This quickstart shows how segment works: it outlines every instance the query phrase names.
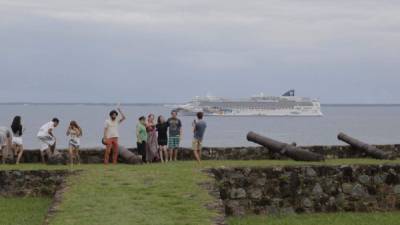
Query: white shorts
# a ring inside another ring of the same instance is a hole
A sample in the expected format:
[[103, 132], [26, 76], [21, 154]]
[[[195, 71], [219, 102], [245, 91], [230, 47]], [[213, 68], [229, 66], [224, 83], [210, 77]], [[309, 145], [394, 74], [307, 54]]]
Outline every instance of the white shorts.
[[79, 148], [80, 144], [80, 139], [78, 138], [70, 138], [69, 143], [69, 145], [70, 147]]
[[23, 141], [22, 137], [13, 137], [12, 140], [12, 144], [21, 145], [23, 145]]
[[56, 141], [54, 137], [50, 136], [38, 136], [38, 138], [41, 142], [41, 146], [40, 151], [44, 151], [48, 149], [49, 147], [54, 145]]

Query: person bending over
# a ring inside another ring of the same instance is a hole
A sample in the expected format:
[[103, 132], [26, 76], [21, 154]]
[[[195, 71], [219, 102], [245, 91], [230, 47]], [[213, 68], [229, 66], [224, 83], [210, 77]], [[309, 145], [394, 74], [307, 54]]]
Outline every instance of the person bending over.
[[45, 163], [45, 154], [49, 157], [54, 153], [56, 146], [56, 138], [53, 133], [54, 129], [59, 125], [59, 119], [57, 118], [53, 118], [52, 121], [48, 122], [42, 126], [41, 126], [37, 135], [37, 136], [39, 140], [42, 144], [40, 150], [42, 163]]
[[2, 163], [5, 164], [6, 160], [7, 160], [9, 155], [9, 151], [11, 150], [12, 140], [12, 132], [6, 127], [0, 127], [0, 147], [2, 159]]

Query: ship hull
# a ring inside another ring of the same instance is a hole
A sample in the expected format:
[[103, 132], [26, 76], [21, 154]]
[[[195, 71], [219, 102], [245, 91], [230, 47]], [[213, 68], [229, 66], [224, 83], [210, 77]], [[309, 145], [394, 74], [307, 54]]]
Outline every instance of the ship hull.
[[210, 116], [223, 116], [227, 117], [234, 116], [252, 116], [273, 117], [319, 117], [323, 116], [322, 112], [317, 110], [318, 111], [307, 111], [285, 110], [263, 111], [251, 111], [229, 112], [205, 112], [201, 110], [195, 111], [183, 110], [179, 110], [179, 114], [182, 116], [195, 116], [198, 112], [202, 111], [205, 115]]

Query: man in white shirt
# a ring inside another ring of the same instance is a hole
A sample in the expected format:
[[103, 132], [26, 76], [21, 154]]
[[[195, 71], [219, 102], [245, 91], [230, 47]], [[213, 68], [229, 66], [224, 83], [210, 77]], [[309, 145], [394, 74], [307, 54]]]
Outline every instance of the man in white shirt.
[[[104, 130], [103, 141], [106, 145], [106, 148], [104, 158], [104, 164], [108, 164], [111, 151], [112, 148], [113, 152], [113, 155], [112, 160], [113, 164], [116, 164], [118, 159], [118, 142], [119, 134], [118, 130], [119, 124], [123, 122], [126, 118], [120, 109], [121, 108], [117, 108], [118, 112], [114, 110], [113, 110], [109, 113], [110, 119], [105, 120], [105, 126]], [[121, 114], [121, 118], [118, 117], [119, 113]]]
[[49, 122], [45, 124], [40, 128], [38, 133], [37, 136], [39, 140], [42, 144], [40, 149], [41, 157], [42, 162], [45, 163], [45, 152], [46, 154], [46, 151], [49, 158], [53, 152], [54, 154], [54, 152], [56, 145], [56, 139], [53, 133], [53, 130], [58, 126], [59, 122], [58, 118], [54, 118]]
[[9, 156], [9, 153], [11, 149], [12, 138], [12, 134], [11, 130], [5, 127], [0, 127], [0, 147], [2, 159], [2, 163], [5, 164], [6, 160]]

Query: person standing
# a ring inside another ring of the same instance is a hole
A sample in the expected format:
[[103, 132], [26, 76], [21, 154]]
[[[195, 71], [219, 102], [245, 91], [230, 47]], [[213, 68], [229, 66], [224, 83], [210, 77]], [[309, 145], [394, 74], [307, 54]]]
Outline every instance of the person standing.
[[202, 143], [204, 135], [207, 125], [205, 121], [203, 119], [203, 114], [202, 112], [198, 112], [197, 115], [197, 120], [194, 120], [192, 126], [193, 124], [193, 133], [194, 133], [193, 137], [192, 146], [194, 154], [194, 156], [198, 163], [202, 162], [201, 161], [201, 157]]
[[2, 162], [4, 165], [9, 156], [9, 151], [11, 150], [12, 140], [12, 132], [6, 127], [0, 127], [0, 147], [2, 159]]
[[19, 164], [21, 158], [23, 154], [24, 149], [23, 148], [23, 142], [22, 137], [24, 130], [22, 125], [21, 116], [15, 116], [13, 120], [11, 125], [11, 129], [13, 134], [12, 143], [12, 147], [14, 154], [14, 155], [16, 158], [16, 164]]
[[46, 153], [49, 158], [54, 152], [56, 147], [56, 138], [53, 133], [54, 129], [58, 126], [59, 122], [59, 118], [54, 118], [49, 122], [40, 127], [39, 132], [38, 130], [37, 136], [39, 140], [42, 144], [40, 149], [41, 157], [42, 162], [45, 163], [45, 155]]
[[144, 116], [141, 116], [136, 127], [136, 131], [137, 147], [138, 152], [142, 157], [143, 164], [147, 162], [146, 151], [146, 143], [148, 139], [148, 134], [146, 128], [146, 120]]
[[74, 159], [75, 160], [79, 163], [80, 163], [79, 149], [80, 145], [80, 137], [81, 137], [83, 133], [81, 128], [76, 121], [71, 121], [66, 133], [66, 134], [68, 138], [69, 154], [70, 161], [71, 167], [74, 163]]
[[181, 121], [177, 117], [177, 112], [178, 111], [174, 110], [171, 113], [171, 118], [169, 118], [167, 122], [169, 130], [168, 146], [169, 150], [170, 161], [174, 160], [175, 162], [177, 159], [177, 157], [179, 145], [182, 137], [182, 125]]
[[158, 135], [158, 139], [157, 137], [159, 148], [159, 153], [161, 161], [162, 162], [168, 162], [168, 154], [167, 149], [168, 137], [167, 133], [168, 127], [168, 125], [163, 116], [160, 115], [157, 120], [156, 131], [157, 129]]
[[[112, 110], [109, 114], [110, 118], [105, 121], [105, 125], [103, 139], [106, 145], [106, 148], [104, 158], [104, 164], [108, 164], [109, 163], [109, 159], [112, 149], [113, 153], [112, 156], [112, 160], [113, 164], [116, 164], [118, 159], [118, 143], [119, 133], [118, 129], [120, 124], [126, 119], [125, 115], [122, 112], [120, 108], [117, 108], [118, 112], [116, 110]], [[121, 115], [120, 119], [119, 117], [119, 112]]]
[[158, 157], [158, 149], [157, 136], [156, 125], [154, 121], [154, 114], [149, 114], [148, 116], [146, 125], [147, 135], [146, 156], [146, 161], [150, 163], [157, 159]]

